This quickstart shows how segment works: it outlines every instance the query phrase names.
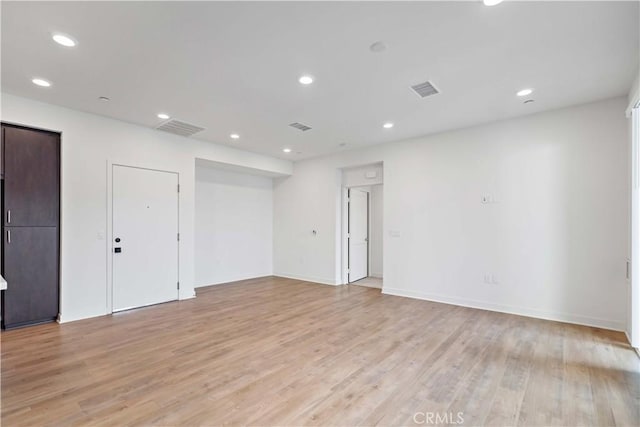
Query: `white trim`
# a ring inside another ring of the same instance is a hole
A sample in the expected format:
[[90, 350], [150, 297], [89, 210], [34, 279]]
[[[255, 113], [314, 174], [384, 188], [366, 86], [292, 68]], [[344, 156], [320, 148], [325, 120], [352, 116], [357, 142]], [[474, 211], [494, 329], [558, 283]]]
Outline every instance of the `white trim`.
[[280, 273], [274, 272], [273, 276], [303, 281], [312, 283], [328, 285], [335, 286], [339, 286], [342, 284], [334, 282], [334, 280], [315, 277], [298, 275], [285, 273]]
[[383, 286], [382, 294], [404, 297], [471, 308], [511, 314], [529, 317], [575, 324], [600, 328], [618, 331], [624, 331], [625, 326], [624, 322], [613, 320], [595, 318], [565, 313], [553, 312], [535, 309], [509, 306], [482, 301], [471, 300], [463, 298], [451, 297], [432, 294], [427, 294], [419, 292], [387, 287]]
[[173, 303], [178, 303], [181, 301], [196, 298], [195, 292], [194, 295], [185, 297], [178, 300], [172, 300], [164, 302], [151, 304], [143, 306], [137, 307], [133, 307], [129, 309], [124, 309], [112, 312], [99, 315], [95, 315], [81, 316], [73, 318], [68, 319], [63, 316], [61, 316], [57, 323], [62, 324], [83, 320], [94, 319], [102, 317], [111, 316], [119, 314], [125, 312], [141, 308], [145, 308], [157, 306], [162, 304]]
[[225, 279], [211, 283], [199, 284], [195, 284], [193, 288], [199, 288], [213, 286], [232, 284], [236, 282], [257, 279], [272, 277], [274, 275], [270, 273], [263, 274], [256, 276], [252, 275], [248, 276], [243, 275]]
[[74, 318], [66, 318], [62, 313], [58, 321], [59, 324], [63, 324], [76, 321], [97, 318], [105, 316], [109, 316], [113, 313], [107, 313], [103, 314], [97, 315], [94, 314], [86, 316], [72, 317]]

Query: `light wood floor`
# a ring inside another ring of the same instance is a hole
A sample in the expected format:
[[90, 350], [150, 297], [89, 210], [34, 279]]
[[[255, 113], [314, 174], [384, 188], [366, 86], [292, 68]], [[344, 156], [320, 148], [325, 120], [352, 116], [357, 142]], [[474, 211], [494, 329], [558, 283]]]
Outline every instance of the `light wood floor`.
[[354, 286], [331, 287], [278, 278], [267, 278], [199, 289], [197, 298], [64, 325], [50, 324], [2, 333], [2, 426], [69, 425], [363, 425], [413, 425], [416, 412], [418, 423], [426, 419], [421, 413], [463, 414], [464, 425], [637, 425], [640, 421], [640, 383], [638, 358], [621, 333], [379, 294], [379, 290]]

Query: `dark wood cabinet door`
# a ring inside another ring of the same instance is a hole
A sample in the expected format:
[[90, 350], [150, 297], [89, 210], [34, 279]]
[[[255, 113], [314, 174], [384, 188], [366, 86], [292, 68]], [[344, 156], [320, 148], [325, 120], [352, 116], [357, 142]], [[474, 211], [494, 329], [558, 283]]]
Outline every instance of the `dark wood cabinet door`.
[[57, 226], [59, 221], [59, 150], [60, 138], [59, 134], [3, 125], [4, 139], [4, 226]]
[[4, 159], [3, 161], [4, 155], [4, 141], [5, 127], [3, 124], [0, 133], [0, 177], [3, 177], [4, 173]]
[[56, 319], [58, 312], [58, 229], [54, 227], [4, 227], [3, 245], [4, 267], [4, 276], [8, 283], [8, 289], [4, 291], [3, 300], [3, 321], [5, 328], [9, 328]]

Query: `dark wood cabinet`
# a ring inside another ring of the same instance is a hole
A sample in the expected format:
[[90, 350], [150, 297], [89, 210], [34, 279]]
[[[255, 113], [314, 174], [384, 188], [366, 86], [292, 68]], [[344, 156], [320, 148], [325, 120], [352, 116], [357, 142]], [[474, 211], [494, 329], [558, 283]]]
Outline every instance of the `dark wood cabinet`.
[[60, 134], [17, 126], [2, 123], [1, 161], [2, 167], [2, 248], [2, 273], [8, 284], [8, 289], [2, 292], [2, 327], [9, 328], [55, 320], [59, 312], [59, 240], [60, 194]]
[[4, 312], [3, 321], [5, 328], [9, 328], [47, 321], [56, 320], [59, 311], [58, 302], [58, 227], [5, 227], [3, 236], [4, 276], [10, 286], [3, 297]]
[[59, 213], [59, 135], [52, 133], [16, 127], [5, 126], [3, 130], [4, 136], [4, 226], [57, 226]]

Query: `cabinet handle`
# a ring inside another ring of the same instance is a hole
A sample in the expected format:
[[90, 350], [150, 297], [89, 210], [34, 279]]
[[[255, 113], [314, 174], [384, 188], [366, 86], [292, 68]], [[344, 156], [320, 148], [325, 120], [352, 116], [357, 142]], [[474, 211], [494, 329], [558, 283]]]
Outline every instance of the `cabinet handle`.
[[11, 230], [7, 230], [7, 243], [11, 243]]
[[11, 211], [9, 210], [7, 210], [7, 223], [10, 224], [11, 222]]

